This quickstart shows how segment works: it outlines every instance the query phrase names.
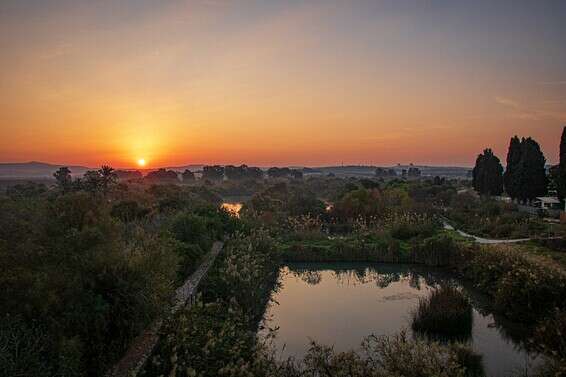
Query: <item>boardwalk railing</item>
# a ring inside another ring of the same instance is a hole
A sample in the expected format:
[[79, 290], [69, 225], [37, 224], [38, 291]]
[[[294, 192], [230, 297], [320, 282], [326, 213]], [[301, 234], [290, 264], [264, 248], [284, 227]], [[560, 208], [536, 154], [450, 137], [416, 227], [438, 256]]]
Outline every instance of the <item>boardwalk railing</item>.
[[[106, 377], [132, 377], [136, 376], [145, 363], [147, 359], [153, 352], [159, 338], [159, 332], [163, 322], [163, 317], [153, 323], [139, 336], [135, 338], [124, 356], [118, 363], [114, 365], [106, 375]], [[223, 246], [222, 242], [215, 242], [210, 252], [204, 257], [202, 262], [198, 269], [185, 281], [183, 285], [176, 290], [174, 299], [171, 306], [171, 315], [175, 314], [178, 310], [185, 306], [194, 304], [199, 283], [206, 275]]]

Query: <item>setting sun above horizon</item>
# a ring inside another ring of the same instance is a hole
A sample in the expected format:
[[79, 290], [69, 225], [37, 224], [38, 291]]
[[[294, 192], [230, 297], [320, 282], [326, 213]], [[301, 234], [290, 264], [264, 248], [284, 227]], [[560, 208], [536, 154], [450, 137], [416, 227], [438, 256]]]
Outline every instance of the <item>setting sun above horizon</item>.
[[566, 122], [566, 1], [446, 1], [406, 2], [363, 0], [345, 2], [338, 0], [293, 1], [197, 0], [94, 2], [59, 0], [1, 0], [0, 7], [0, 162], [14, 162], [30, 160], [91, 166], [107, 163], [115, 166], [158, 167], [194, 164], [245, 164], [258, 166], [393, 165], [400, 163], [473, 166], [478, 152], [489, 146], [503, 160], [512, 135], [531, 136], [539, 142], [550, 164], [558, 159], [557, 136]]
[[142, 158], [137, 161], [138, 166], [143, 167], [146, 165], [146, 160]]

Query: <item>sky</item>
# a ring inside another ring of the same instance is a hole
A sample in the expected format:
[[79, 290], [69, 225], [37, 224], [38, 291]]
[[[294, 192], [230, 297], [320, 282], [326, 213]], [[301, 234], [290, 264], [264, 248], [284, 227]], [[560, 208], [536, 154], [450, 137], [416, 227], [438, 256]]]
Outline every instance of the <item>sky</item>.
[[535, 137], [550, 163], [557, 162], [560, 133], [566, 124], [566, 1], [511, 1], [295, 0], [160, 0], [1, 0], [0, 5], [0, 162], [40, 161], [93, 166], [108, 164], [118, 167], [130, 167], [143, 157], [150, 167], [208, 163], [272, 166], [277, 165], [391, 164], [472, 165], [478, 153], [490, 146], [504, 162], [511, 135]]

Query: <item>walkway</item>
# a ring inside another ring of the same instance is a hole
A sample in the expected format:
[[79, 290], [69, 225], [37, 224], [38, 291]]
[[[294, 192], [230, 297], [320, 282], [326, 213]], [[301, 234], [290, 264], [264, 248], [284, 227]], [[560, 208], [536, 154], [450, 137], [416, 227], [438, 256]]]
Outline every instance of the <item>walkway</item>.
[[[159, 338], [159, 331], [163, 322], [163, 318], [160, 318], [147, 328], [141, 335], [134, 339], [125, 355], [106, 375], [106, 377], [131, 377], [136, 376], [145, 363], [147, 359], [153, 352], [153, 350]], [[198, 269], [185, 281], [183, 285], [176, 290], [171, 309], [171, 314], [175, 314], [179, 309], [187, 305], [191, 305], [196, 294], [199, 283], [206, 274], [221, 250], [223, 245], [223, 242], [215, 242], [212, 247], [210, 252], [204, 257], [202, 262]]]
[[483, 244], [503, 244], [518, 243], [525, 242], [531, 240], [531, 238], [511, 239], [488, 239], [472, 235], [456, 229], [445, 221], [443, 223], [444, 229], [448, 230], [455, 231], [462, 236], [468, 238], [472, 238], [476, 243]]

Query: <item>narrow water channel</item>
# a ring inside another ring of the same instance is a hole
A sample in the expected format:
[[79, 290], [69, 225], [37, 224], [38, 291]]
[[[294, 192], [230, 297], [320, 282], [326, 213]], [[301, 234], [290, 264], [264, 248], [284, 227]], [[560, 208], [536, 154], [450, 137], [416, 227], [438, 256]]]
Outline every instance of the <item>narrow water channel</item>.
[[292, 356], [300, 358], [307, 352], [310, 340], [333, 346], [339, 351], [358, 348], [363, 338], [369, 334], [384, 335], [393, 335], [404, 329], [412, 336], [410, 329], [411, 313], [417, 305], [419, 298], [427, 296], [438, 285], [450, 283], [461, 287], [470, 298], [473, 308], [473, 324], [470, 344], [475, 351], [483, 355], [484, 368], [488, 376], [505, 376], [512, 372], [530, 370], [536, 362], [522, 347], [524, 335], [519, 327], [494, 316], [490, 311], [489, 304], [483, 296], [467, 288], [452, 276], [439, 269], [388, 264], [310, 263], [306, 264], [291, 264], [280, 269], [281, 288], [273, 297], [278, 304], [271, 305], [265, 314], [264, 324], [272, 328], [279, 327], [274, 344], [282, 357]]

